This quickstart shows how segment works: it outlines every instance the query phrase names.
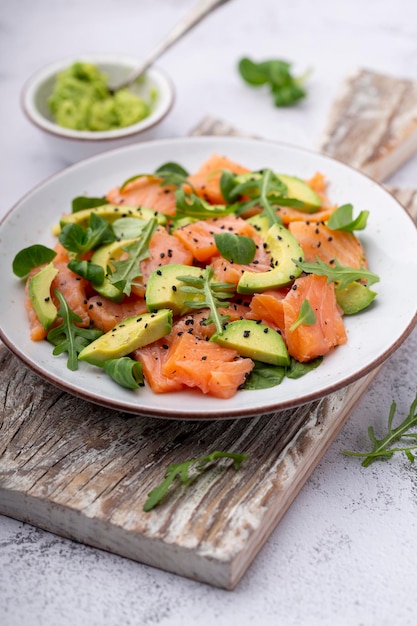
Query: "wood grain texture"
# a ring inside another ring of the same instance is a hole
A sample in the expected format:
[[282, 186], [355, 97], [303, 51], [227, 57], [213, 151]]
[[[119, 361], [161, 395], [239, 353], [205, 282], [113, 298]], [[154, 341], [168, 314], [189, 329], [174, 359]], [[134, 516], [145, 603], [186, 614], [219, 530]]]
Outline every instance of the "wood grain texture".
[[330, 110], [327, 125], [320, 143], [320, 149], [324, 153], [347, 163], [364, 172], [379, 181], [384, 180], [404, 163], [417, 149], [417, 83], [404, 79], [380, 74], [364, 69], [360, 69], [347, 78], [342, 84], [339, 93]]
[[[226, 589], [234, 588], [331, 443], [376, 372], [321, 400], [277, 414], [216, 422], [185, 422], [133, 416], [94, 405], [65, 393], [39, 378], [4, 347], [0, 348], [0, 512], [64, 536], [135, 560]], [[146, 514], [142, 508], [149, 491], [162, 479], [167, 465], [202, 456], [217, 449], [248, 453], [250, 458], [237, 473], [225, 462], [198, 477], [188, 489], [174, 485], [160, 507]], [[238, 134], [227, 122], [206, 118], [193, 134]], [[416, 193], [397, 190], [400, 200], [416, 214]]]

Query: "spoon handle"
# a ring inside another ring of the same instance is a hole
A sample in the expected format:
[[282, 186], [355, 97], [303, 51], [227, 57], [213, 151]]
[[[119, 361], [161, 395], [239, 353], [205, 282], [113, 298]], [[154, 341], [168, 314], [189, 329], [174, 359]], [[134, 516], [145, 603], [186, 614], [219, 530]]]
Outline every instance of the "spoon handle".
[[177, 41], [182, 37], [196, 25], [205, 17], [215, 9], [228, 2], [230, 0], [201, 0], [171, 31], [163, 41], [158, 45], [154, 49], [138, 67], [130, 73], [126, 80], [116, 88], [130, 84], [149, 68], [149, 66]]

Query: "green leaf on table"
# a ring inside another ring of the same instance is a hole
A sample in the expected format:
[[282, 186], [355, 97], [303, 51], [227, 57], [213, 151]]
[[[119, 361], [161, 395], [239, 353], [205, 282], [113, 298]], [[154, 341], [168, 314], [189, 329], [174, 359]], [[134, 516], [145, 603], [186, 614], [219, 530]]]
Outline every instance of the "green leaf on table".
[[294, 105], [300, 100], [306, 97], [307, 93], [304, 85], [310, 72], [297, 77], [292, 73], [291, 66], [289, 62], [277, 59], [257, 62], [245, 57], [238, 62], [238, 70], [240, 75], [245, 82], [253, 87], [269, 86], [275, 106], [280, 107], [285, 107]]

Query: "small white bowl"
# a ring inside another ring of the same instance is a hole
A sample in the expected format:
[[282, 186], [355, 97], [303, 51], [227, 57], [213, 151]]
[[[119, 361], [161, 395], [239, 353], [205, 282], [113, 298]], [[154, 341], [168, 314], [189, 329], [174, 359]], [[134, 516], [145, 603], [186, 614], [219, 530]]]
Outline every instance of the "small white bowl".
[[109, 149], [118, 148], [139, 141], [152, 139], [152, 130], [169, 112], [173, 106], [175, 93], [173, 84], [166, 74], [156, 67], [152, 67], [147, 70], [144, 81], [135, 85], [131, 89], [140, 96], [146, 98], [151, 90], [156, 89], [157, 97], [151, 114], [136, 124], [115, 130], [103, 131], [78, 131], [62, 127], [55, 123], [48, 105], [48, 99], [51, 95], [56, 76], [59, 72], [69, 67], [76, 61], [88, 62], [95, 65], [108, 76], [109, 84], [117, 83], [125, 78], [139, 63], [138, 59], [109, 55], [79, 55], [79, 57], [56, 62], [40, 70], [31, 77], [23, 88], [21, 99], [22, 108], [29, 120], [42, 131], [51, 148], [69, 163], [94, 155]]

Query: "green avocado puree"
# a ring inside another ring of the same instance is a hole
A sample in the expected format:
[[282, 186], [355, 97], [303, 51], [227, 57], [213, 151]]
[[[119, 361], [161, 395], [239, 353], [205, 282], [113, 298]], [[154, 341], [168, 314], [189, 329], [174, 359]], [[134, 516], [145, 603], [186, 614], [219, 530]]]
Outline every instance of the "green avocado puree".
[[121, 89], [112, 96], [107, 87], [107, 76], [103, 73], [93, 64], [81, 62], [76, 62], [57, 75], [52, 95], [49, 99], [49, 106], [56, 123], [60, 126], [76, 130], [103, 131], [126, 127], [136, 123], [148, 116], [151, 112], [152, 100], [155, 94], [150, 94], [151, 102], [147, 103], [142, 98], [125, 88]]

